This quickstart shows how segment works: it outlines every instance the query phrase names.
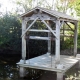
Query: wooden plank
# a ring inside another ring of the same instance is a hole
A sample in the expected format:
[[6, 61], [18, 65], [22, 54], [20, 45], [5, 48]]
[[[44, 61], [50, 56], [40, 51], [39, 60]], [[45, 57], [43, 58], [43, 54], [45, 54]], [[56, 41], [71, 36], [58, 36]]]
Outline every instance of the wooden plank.
[[76, 21], [77, 20], [73, 20], [65, 18], [59, 18], [60, 21], [64, 21], [63, 20], [71, 23], [75, 23]]
[[[46, 70], [59, 72], [63, 72], [64, 73], [65, 72], [78, 62], [78, 61], [80, 61], [75, 58], [71, 56], [67, 56], [63, 55], [59, 56], [61, 57], [60, 62], [60, 64], [57, 64], [55, 65], [54, 61], [55, 63], [54, 59], [55, 61], [55, 57], [53, 54], [52, 59], [52, 67], [51, 64], [51, 55], [49, 55], [45, 54], [40, 56], [27, 60], [26, 59], [26, 64], [20, 63], [22, 62], [17, 63], [19, 66], [32, 68]], [[56, 68], [57, 65], [63, 65], [64, 67], [60, 69]]]
[[23, 37], [25, 33], [29, 30], [36, 21], [38, 18], [38, 16], [29, 26], [24, 32], [21, 37]]
[[40, 40], [51, 40], [51, 38], [50, 37], [46, 37], [34, 36], [29, 36], [29, 39], [33, 39]]
[[[50, 30], [43, 30], [33, 29], [29, 29], [29, 31], [34, 32], [50, 32]], [[54, 32], [56, 31], [54, 30], [53, 30]]]

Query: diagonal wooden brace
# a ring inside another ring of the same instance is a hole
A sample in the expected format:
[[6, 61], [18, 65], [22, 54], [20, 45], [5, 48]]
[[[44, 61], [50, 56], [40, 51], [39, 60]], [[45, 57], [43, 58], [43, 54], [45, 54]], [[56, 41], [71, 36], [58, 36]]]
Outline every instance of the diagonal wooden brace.
[[38, 16], [29, 26], [21, 36], [22, 38], [25, 34], [31, 27], [36, 21], [38, 18]]
[[54, 32], [47, 23], [43, 20], [42, 21], [52, 33], [57, 39], [55, 32], [54, 34]]

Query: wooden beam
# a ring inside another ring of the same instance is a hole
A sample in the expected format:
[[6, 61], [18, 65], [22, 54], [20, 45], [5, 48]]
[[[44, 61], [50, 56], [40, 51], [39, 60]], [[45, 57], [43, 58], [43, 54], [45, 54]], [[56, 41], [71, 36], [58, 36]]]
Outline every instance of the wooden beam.
[[63, 20], [71, 23], [75, 23], [77, 20], [68, 19], [64, 18], [59, 18], [60, 21], [64, 21]]
[[[50, 30], [43, 30], [33, 29], [29, 29], [29, 31], [34, 32], [50, 32]], [[53, 30], [54, 32], [56, 31], [54, 30]]]
[[25, 17], [25, 20], [33, 20], [38, 17], [39, 17], [38, 20], [42, 20], [40, 19], [47, 20], [51, 20], [55, 21], [57, 19], [54, 17], [47, 15], [49, 14], [40, 13], [36, 13], [38, 14], [33, 14], [33, 15], [29, 17]]
[[[24, 61], [25, 64], [26, 52], [26, 43], [25, 36], [27, 35], [24, 34], [22, 38], [22, 58]], [[25, 20], [22, 20], [22, 34], [23, 34], [26, 28], [26, 24]]]
[[38, 16], [29, 26], [26, 30], [25, 28], [25, 30], [21, 37], [23, 37], [25, 33], [29, 30], [36, 21], [38, 18]]
[[60, 21], [58, 19], [56, 22], [56, 38], [57, 36], [55, 43], [56, 41], [55, 45], [56, 43], [55, 47], [56, 49], [55, 52], [55, 60], [58, 65], [60, 62]]
[[52, 33], [56, 38], [57, 38], [55, 33], [47, 23], [43, 20], [42, 21]]
[[78, 23], [75, 23], [75, 27], [74, 36], [74, 56], [78, 55], [77, 54], [77, 40], [78, 34], [77, 33]]
[[33, 39], [40, 40], [51, 40], [51, 37], [46, 37], [34, 36], [29, 36], [29, 39]]

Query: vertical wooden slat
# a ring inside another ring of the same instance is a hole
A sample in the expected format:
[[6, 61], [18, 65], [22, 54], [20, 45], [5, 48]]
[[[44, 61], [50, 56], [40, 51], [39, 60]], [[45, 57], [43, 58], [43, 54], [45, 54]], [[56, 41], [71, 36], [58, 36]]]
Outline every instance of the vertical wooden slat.
[[78, 37], [77, 31], [78, 23], [76, 21], [75, 26], [74, 37], [74, 56], [78, 55], [77, 54], [77, 35]]
[[55, 43], [56, 44], [55, 47], [56, 51], [55, 49], [55, 59], [56, 63], [60, 63], [60, 21], [58, 19], [56, 22], [56, 38], [57, 36]]

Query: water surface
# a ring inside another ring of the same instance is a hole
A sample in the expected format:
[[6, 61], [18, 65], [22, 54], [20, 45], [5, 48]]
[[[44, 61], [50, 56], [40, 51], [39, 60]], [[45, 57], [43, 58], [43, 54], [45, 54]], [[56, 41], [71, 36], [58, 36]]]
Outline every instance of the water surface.
[[[26, 71], [26, 77], [22, 78], [19, 77], [19, 66], [17, 65], [16, 64], [18, 60], [16, 62], [13, 58], [13, 60], [9, 61], [11, 60], [7, 61], [9, 60], [5, 61], [7, 60], [0, 60], [0, 80], [56, 80], [56, 73], [55, 72], [40, 70], [27, 68]], [[75, 65], [74, 67], [73, 67], [66, 72], [64, 76], [64, 80], [80, 80], [80, 70], [78, 67], [77, 69]]]

